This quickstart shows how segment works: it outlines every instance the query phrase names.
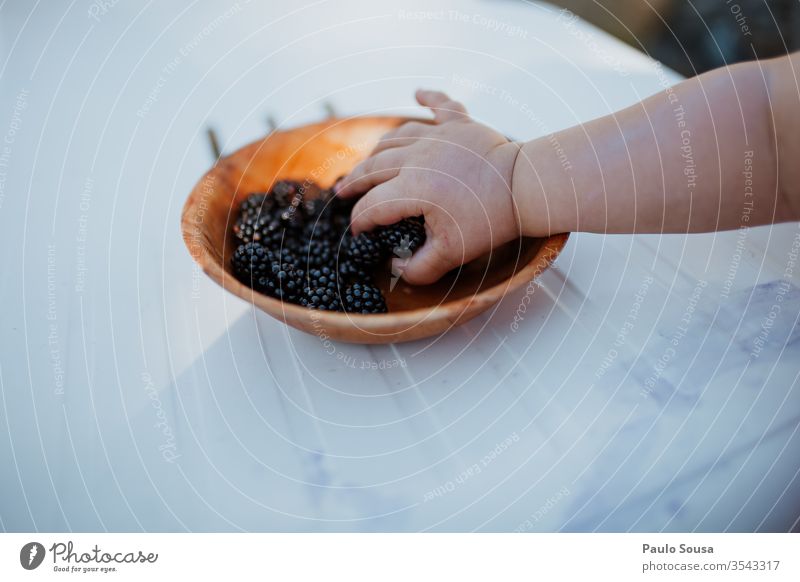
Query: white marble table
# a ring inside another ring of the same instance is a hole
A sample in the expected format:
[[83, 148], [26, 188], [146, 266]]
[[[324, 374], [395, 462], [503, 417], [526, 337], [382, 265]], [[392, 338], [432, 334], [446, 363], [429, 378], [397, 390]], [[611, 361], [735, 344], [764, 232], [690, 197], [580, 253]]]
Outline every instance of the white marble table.
[[410, 105], [416, 86], [441, 87], [465, 101], [477, 117], [516, 137], [533, 137], [619, 109], [679, 79], [636, 51], [547, 5], [518, 2], [398, 3], [383, 2], [239, 3], [7, 2], [0, 3], [0, 249], [3, 271], [0, 280], [0, 528], [7, 530], [500, 530], [504, 531], [787, 530], [798, 527], [800, 509], [799, 265], [789, 262], [800, 236], [797, 224], [705, 236], [573, 236], [554, 267], [529, 289], [524, 320], [515, 332], [510, 326], [527, 290], [509, 296], [495, 310], [432, 341], [373, 347], [336, 344], [331, 355], [318, 338], [291, 330], [227, 294], [195, 270], [179, 236], [179, 214], [186, 194], [211, 161], [204, 128], [213, 123], [228, 151], [264, 134], [268, 117], [287, 127], [321, 118], [328, 102], [341, 114], [420, 111]]

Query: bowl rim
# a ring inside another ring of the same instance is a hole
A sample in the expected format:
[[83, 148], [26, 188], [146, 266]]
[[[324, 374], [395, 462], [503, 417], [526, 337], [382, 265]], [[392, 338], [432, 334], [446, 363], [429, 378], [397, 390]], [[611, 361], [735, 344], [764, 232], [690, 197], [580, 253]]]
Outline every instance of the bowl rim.
[[320, 322], [340, 323], [345, 320], [355, 320], [359, 328], [375, 333], [374, 327], [380, 327], [381, 322], [390, 319], [396, 324], [413, 326], [443, 310], [451, 310], [459, 306], [458, 312], [462, 314], [470, 310], [474, 303], [485, 301], [491, 305], [526, 282], [532, 280], [551, 265], [563, 249], [569, 237], [569, 233], [560, 233], [540, 238], [541, 244], [534, 256], [511, 276], [470, 296], [442, 302], [435, 305], [381, 314], [355, 314], [313, 310], [283, 301], [258, 292], [238, 280], [200, 244], [196, 242], [196, 233], [197, 198], [202, 194], [201, 189], [209, 176], [213, 175], [224, 161], [245, 149], [261, 144], [272, 135], [291, 132], [301, 128], [327, 128], [341, 123], [358, 120], [403, 121], [430, 121], [422, 118], [391, 115], [361, 115], [348, 117], [335, 117], [319, 122], [298, 125], [273, 132], [267, 136], [248, 143], [225, 156], [220, 157], [195, 185], [184, 203], [181, 215], [182, 238], [192, 258], [208, 276], [223, 288], [240, 298], [260, 307], [273, 314], [281, 314], [283, 319], [309, 317]]

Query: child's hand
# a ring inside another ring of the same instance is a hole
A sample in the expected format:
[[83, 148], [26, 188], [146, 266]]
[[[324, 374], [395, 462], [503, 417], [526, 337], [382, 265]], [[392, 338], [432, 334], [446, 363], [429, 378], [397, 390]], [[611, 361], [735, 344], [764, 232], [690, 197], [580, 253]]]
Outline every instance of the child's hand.
[[385, 135], [367, 159], [362, 162], [337, 187], [337, 194], [347, 198], [367, 192], [355, 205], [352, 215], [354, 233], [369, 231], [375, 226], [392, 224], [406, 217], [424, 215], [428, 241], [409, 260], [399, 265], [404, 279], [413, 284], [427, 284], [435, 281], [448, 271], [520, 235], [510, 188], [514, 164], [519, 147], [495, 131], [470, 119], [462, 105], [439, 91], [418, 91], [416, 96], [419, 103], [430, 108], [435, 116], [434, 123], [409, 122]]

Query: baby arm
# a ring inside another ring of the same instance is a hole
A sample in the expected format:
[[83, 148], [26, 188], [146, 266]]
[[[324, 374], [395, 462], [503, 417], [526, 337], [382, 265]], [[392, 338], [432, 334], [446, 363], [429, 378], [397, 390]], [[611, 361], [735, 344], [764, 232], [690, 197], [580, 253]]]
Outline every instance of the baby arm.
[[404, 276], [410, 283], [429, 284], [447, 271], [519, 235], [540, 236], [569, 231], [609, 233], [678, 233], [711, 231], [800, 219], [800, 92], [796, 75], [797, 54], [777, 59], [750, 62], [719, 69], [681, 83], [621, 111], [526, 143], [510, 142], [499, 133], [470, 119], [462, 105], [439, 92], [419, 91], [416, 99], [434, 111], [434, 124], [410, 122], [384, 136], [370, 157], [359, 165], [338, 188], [341, 197], [364, 195], [353, 210], [353, 231], [360, 232], [413, 215], [424, 215], [429, 239], [404, 267]]

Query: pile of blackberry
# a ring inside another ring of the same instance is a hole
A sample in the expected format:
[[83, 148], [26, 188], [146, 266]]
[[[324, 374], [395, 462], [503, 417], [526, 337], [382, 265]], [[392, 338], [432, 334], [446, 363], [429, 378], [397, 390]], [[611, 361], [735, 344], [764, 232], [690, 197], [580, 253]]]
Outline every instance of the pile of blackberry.
[[352, 236], [350, 232], [350, 215], [354, 202], [336, 197], [332, 190], [320, 190], [316, 185], [285, 180], [277, 182], [269, 193], [253, 193], [241, 203], [233, 231], [238, 245], [232, 257], [233, 272], [238, 279], [258, 292], [312, 309], [364, 314], [387, 313], [386, 301], [375, 281], [389, 257], [408, 258], [425, 243], [424, 219], [420, 217], [407, 218], [395, 224]]

